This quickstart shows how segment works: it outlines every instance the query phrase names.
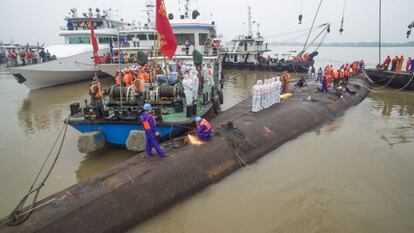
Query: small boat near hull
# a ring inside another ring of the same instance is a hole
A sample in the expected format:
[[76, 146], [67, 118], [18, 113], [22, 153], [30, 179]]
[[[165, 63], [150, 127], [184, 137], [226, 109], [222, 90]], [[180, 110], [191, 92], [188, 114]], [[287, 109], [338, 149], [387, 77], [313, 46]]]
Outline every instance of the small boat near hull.
[[[137, 119], [119, 120], [104, 120], [106, 119], [90, 121], [92, 120], [81, 120], [79, 121], [72, 119], [67, 122], [74, 128], [83, 133], [87, 133], [91, 132], [98, 131], [102, 132], [105, 137], [106, 143], [112, 146], [119, 147], [125, 147], [126, 145], [129, 134], [132, 130], [138, 130], [143, 131], [143, 127], [141, 122]], [[165, 141], [178, 136], [189, 130], [195, 128], [195, 124], [192, 118], [188, 120], [180, 122], [179, 123], [170, 121], [162, 121], [157, 124], [157, 130], [160, 134], [160, 140]], [[211, 103], [201, 115], [203, 117], [210, 119], [215, 116], [214, 107]]]
[[401, 89], [406, 90], [414, 90], [414, 73], [402, 72], [397, 73], [399, 72], [388, 71], [373, 69], [366, 69], [365, 71], [368, 76], [372, 81], [373, 83], [378, 84], [385, 85], [389, 87]]

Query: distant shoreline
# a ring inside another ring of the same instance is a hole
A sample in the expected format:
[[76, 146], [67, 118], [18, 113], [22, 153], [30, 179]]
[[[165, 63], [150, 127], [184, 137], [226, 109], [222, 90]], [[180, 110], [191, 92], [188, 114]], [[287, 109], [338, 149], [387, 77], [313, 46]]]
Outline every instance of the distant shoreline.
[[[378, 42], [347, 42], [343, 43], [325, 43], [320, 46], [322, 47], [378, 47]], [[414, 42], [409, 42], [405, 43], [382, 43], [381, 46], [384, 47], [414, 47]], [[303, 46], [304, 43], [296, 43], [298, 42], [290, 43], [278, 43], [272, 42], [274, 43], [269, 43], [269, 46], [300, 46], [298, 47]], [[315, 46], [310, 46], [313, 47], [317, 47]]]

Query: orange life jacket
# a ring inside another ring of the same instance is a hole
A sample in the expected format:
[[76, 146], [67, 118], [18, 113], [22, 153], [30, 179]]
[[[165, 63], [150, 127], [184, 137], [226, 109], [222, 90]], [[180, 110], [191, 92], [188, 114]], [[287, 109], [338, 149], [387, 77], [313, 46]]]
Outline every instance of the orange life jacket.
[[340, 78], [339, 77], [339, 72], [334, 72], [333, 78], [336, 79]]
[[[147, 119], [142, 122], [143, 124], [144, 129], [148, 131], [151, 130], [151, 126], [148, 119]], [[156, 122], [155, 118], [151, 115], [150, 115], [152, 118], [155, 124], [156, 124]]]
[[125, 73], [124, 78], [124, 82], [126, 86], [127, 86], [131, 85], [133, 80], [132, 79], [132, 75], [129, 71]]
[[339, 77], [342, 78], [346, 77], [345, 76], [345, 72], [342, 68], [339, 73]]
[[103, 96], [102, 89], [102, 88], [99, 82], [92, 82], [89, 87], [89, 91], [92, 93], [94, 93], [96, 98], [99, 98]]
[[212, 129], [211, 125], [206, 119], [202, 119], [200, 123], [198, 124], [197, 125], [197, 129], [198, 129], [203, 125], [207, 128], [201, 133], [206, 133], [210, 130]]

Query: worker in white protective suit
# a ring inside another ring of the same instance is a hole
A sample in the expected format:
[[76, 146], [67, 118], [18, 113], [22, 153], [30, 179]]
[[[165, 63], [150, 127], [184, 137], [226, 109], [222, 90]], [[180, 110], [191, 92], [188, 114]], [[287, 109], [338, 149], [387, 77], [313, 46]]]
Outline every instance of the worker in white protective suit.
[[282, 88], [282, 84], [280, 80], [280, 77], [278, 76], [277, 75], [275, 83], [276, 87], [276, 92], [275, 101], [276, 103], [280, 103], [280, 96]]
[[265, 81], [267, 80], [264, 80], [264, 81], [260, 83], [261, 93], [261, 110], [265, 109], [266, 107], [266, 94]]
[[271, 80], [269, 79], [267, 79], [266, 91], [267, 99], [267, 108], [271, 107], [272, 103], [271, 105]]
[[262, 90], [262, 105], [263, 109], [266, 109], [267, 107], [267, 98], [268, 100], [267, 95], [267, 79], [264, 79], [263, 82], [262, 86], [261, 84]]
[[262, 89], [261, 84], [262, 86], [262, 82], [261, 80], [257, 80], [257, 82], [252, 88], [252, 112], [258, 112], [262, 110], [261, 103], [262, 93]]
[[199, 85], [199, 79], [197, 70], [193, 69], [191, 69], [190, 74], [191, 78], [193, 82], [193, 100], [197, 101], [198, 97]]
[[182, 85], [184, 89], [184, 92], [186, 100], [186, 105], [189, 106], [193, 104], [194, 96], [194, 82], [189, 73], [187, 72], [184, 73], [184, 78], [182, 82]]
[[275, 103], [276, 105], [276, 79], [274, 76], [271, 80], [271, 96], [270, 94], [271, 102], [272, 107]]
[[210, 86], [214, 86], [214, 81], [212, 71], [212, 69], [207, 66], [204, 66], [203, 71], [202, 69], [202, 74], [204, 78], [204, 83]]

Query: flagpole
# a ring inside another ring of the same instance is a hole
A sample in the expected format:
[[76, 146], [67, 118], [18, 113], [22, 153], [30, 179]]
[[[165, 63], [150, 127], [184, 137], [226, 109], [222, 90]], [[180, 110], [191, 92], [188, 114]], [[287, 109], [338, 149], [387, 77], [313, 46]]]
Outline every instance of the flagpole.
[[119, 27], [117, 32], [118, 40], [118, 58], [119, 70], [120, 86], [120, 96], [121, 112], [122, 112], [123, 101], [122, 100], [122, 76], [121, 69], [120, 52], [120, 38]]
[[157, 66], [157, 62], [158, 52], [160, 44], [160, 35], [158, 31], [157, 34], [157, 38], [155, 46], [153, 53], [154, 54], [153, 69], [154, 69], [153, 74], [153, 79], [157, 78], [156, 77], [157, 69], [156, 71]]

